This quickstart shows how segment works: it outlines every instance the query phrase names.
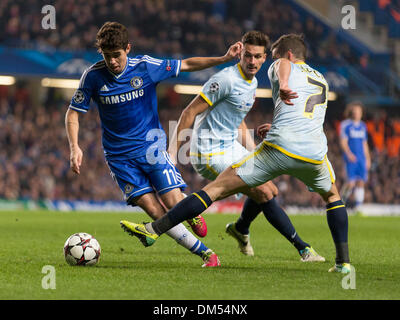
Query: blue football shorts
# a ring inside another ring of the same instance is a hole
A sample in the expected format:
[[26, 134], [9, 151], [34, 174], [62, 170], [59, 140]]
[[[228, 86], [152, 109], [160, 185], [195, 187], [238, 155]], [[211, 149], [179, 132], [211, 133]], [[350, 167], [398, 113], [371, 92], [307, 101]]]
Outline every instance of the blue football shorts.
[[161, 160], [154, 163], [149, 163], [148, 159], [144, 156], [131, 159], [107, 159], [106, 161], [111, 173], [111, 175], [117, 183], [123, 194], [123, 197], [126, 202], [130, 204], [132, 199], [144, 194], [154, 192], [154, 191], [161, 195], [170, 191], [175, 188], [179, 188], [183, 191], [185, 189], [186, 185], [178, 170], [173, 164], [167, 152], [163, 150]]
[[365, 159], [361, 159], [356, 161], [357, 162], [351, 162], [345, 159], [347, 177], [348, 181], [353, 181], [358, 180], [367, 181], [368, 177], [368, 172], [366, 167], [366, 163]]

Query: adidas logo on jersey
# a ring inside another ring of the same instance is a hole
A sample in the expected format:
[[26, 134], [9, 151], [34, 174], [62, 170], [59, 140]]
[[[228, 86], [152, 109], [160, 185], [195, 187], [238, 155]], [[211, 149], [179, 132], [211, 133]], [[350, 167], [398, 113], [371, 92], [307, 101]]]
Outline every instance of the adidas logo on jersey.
[[102, 86], [104, 87], [101, 87], [100, 91], [109, 91], [108, 87], [105, 85]]

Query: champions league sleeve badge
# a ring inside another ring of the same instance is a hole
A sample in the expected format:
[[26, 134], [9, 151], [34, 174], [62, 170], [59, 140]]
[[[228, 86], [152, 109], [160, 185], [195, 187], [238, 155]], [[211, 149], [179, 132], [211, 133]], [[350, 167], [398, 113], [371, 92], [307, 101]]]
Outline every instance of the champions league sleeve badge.
[[217, 92], [219, 89], [219, 84], [216, 82], [212, 82], [209, 88], [209, 90], [212, 94], [213, 93]]
[[130, 81], [131, 86], [135, 89], [139, 89], [143, 84], [143, 79], [141, 77], [135, 76], [137, 77], [133, 77]]
[[85, 98], [84, 94], [81, 90], [77, 89], [73, 97], [74, 103], [75, 101], [78, 105], [79, 104], [83, 102]]

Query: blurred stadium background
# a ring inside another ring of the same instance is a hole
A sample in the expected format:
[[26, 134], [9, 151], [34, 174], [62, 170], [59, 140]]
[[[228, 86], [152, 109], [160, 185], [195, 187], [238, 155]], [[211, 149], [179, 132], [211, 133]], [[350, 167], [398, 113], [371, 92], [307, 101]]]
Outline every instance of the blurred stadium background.
[[[364, 118], [368, 126], [372, 165], [366, 191], [366, 214], [400, 213], [400, 1], [380, 0], [345, 1], [329, 0], [229, 0], [126, 0], [122, 1], [102, 0], [60, 0], [54, 1], [24, 0], [1, 0], [0, 6], [0, 208], [29, 208], [44, 207], [65, 210], [73, 209], [126, 210], [120, 191], [111, 178], [103, 157], [101, 145], [101, 130], [96, 108], [81, 117], [80, 144], [84, 154], [84, 161], [80, 176], [76, 176], [69, 170], [69, 150], [64, 125], [64, 116], [80, 76], [86, 67], [101, 59], [93, 44], [97, 30], [105, 21], [114, 20], [125, 24], [129, 29], [134, 55], [145, 54], [160, 58], [170, 57], [179, 58], [190, 56], [221, 55], [248, 30], [257, 29], [266, 32], [274, 42], [283, 32], [305, 33], [309, 51], [308, 63], [322, 72], [329, 82], [331, 92], [327, 112], [325, 129], [328, 139], [330, 159], [336, 171], [338, 186], [343, 184], [345, 174], [338, 139], [338, 124], [342, 120], [345, 104], [353, 100], [360, 100], [366, 105]], [[177, 78], [159, 85], [159, 114], [165, 130], [169, 131], [170, 121], [176, 121], [183, 109], [193, 97], [197, 89], [192, 85], [200, 85], [223, 66], [199, 72], [182, 74]], [[279, 201], [291, 213], [302, 211], [321, 213], [322, 202], [317, 194], [310, 193], [302, 183], [286, 176], [274, 180], [280, 190]], [[272, 104], [266, 70], [271, 62], [269, 58], [257, 76], [262, 91], [247, 119], [250, 129], [271, 120]], [[188, 186], [187, 193], [200, 188], [207, 183], [188, 164], [178, 166]], [[343, 30], [341, 8], [348, 4], [355, 6], [357, 19], [356, 30]], [[56, 13], [56, 29], [42, 29], [42, 7], [48, 4], [54, 6]], [[242, 202], [232, 197], [216, 206], [217, 211], [238, 211]]]

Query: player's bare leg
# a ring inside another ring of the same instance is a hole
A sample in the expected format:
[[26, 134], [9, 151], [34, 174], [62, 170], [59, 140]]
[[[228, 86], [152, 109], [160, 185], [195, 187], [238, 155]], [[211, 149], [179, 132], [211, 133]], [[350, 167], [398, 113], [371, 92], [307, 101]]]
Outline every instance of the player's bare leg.
[[[222, 199], [238, 192], [248, 193], [249, 188], [241, 178], [236, 175], [235, 171], [229, 168], [203, 189], [190, 195], [181, 201], [170, 210], [166, 215], [154, 222], [144, 225], [147, 232], [143, 232], [137, 235], [140, 240], [147, 238], [145, 237], [155, 238], [154, 235], [160, 235], [181, 222], [194, 217], [198, 215], [207, 209], [211, 205], [213, 201]], [[136, 224], [138, 226], [142, 227], [142, 225]]]
[[347, 181], [343, 186], [341, 190], [341, 194], [342, 200], [346, 204], [353, 191], [355, 186], [355, 181]]
[[[208, 248], [199, 240], [190, 233], [183, 224], [178, 224], [166, 232], [171, 237], [179, 244], [193, 253], [200, 256], [203, 260], [205, 262], [203, 266], [218, 266], [219, 262], [218, 258], [213, 251]], [[166, 212], [162, 204], [158, 199], [155, 193], [147, 193], [132, 200], [135, 204], [139, 206], [155, 221], [165, 215]], [[126, 231], [132, 235], [134, 235], [130, 226], [129, 221], [121, 221], [121, 227]], [[155, 239], [145, 239], [142, 243], [146, 246], [153, 244]], [[179, 201], [179, 196], [181, 193], [179, 189], [173, 189], [177, 195], [174, 201]], [[170, 206], [173, 197], [164, 197], [164, 199]], [[216, 257], [210, 257], [212, 253]], [[183, 195], [180, 199], [184, 197]]]
[[156, 193], [146, 193], [132, 200], [133, 203], [140, 207], [154, 220], [156, 220], [162, 217], [166, 212], [162, 205], [158, 200], [155, 194]]
[[220, 200], [239, 192], [247, 195], [253, 198], [258, 203], [263, 204], [268, 200], [267, 193], [262, 191], [263, 187], [257, 189], [249, 187], [236, 173], [236, 169], [229, 167], [214, 180], [203, 189], [194, 193], [181, 201], [164, 216], [153, 223], [144, 225], [134, 224], [145, 231], [137, 234], [137, 237], [142, 241], [148, 238], [152, 239], [164, 233], [177, 224], [189, 218], [191, 218], [201, 213], [205, 210], [215, 201]]

